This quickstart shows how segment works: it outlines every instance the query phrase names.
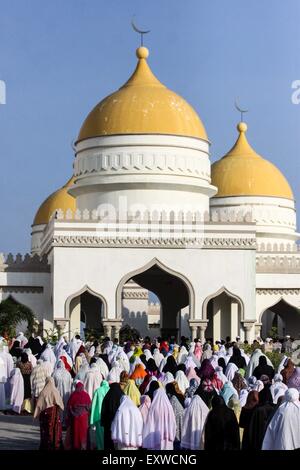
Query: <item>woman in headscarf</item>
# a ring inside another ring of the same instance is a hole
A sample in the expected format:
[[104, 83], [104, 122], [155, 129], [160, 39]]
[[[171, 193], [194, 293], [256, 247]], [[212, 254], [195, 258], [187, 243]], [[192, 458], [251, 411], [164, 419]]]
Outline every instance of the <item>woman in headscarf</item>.
[[139, 390], [136, 385], [134, 380], [130, 379], [127, 382], [126, 386], [125, 386], [123, 391], [125, 395], [129, 396], [134, 404], [137, 406], [141, 405], [140, 404], [140, 399], [141, 395]]
[[[229, 400], [227, 405], [228, 407], [229, 408], [234, 411], [238, 423], [239, 425], [241, 411], [241, 407], [239, 399], [235, 396], [233, 395]], [[239, 429], [240, 437], [240, 441], [242, 441], [243, 433], [243, 431], [240, 427]]]
[[53, 376], [54, 382], [57, 389], [58, 390], [63, 401], [64, 407], [63, 419], [62, 421], [64, 425], [65, 419], [65, 415], [67, 407], [67, 403], [69, 399], [71, 393], [72, 385], [72, 379], [70, 373], [66, 370], [63, 361], [59, 360], [55, 369], [52, 376]]
[[9, 405], [11, 410], [15, 413], [20, 414], [22, 409], [22, 405], [24, 400], [24, 383], [21, 372], [19, 368], [13, 368], [8, 379], [9, 401]]
[[56, 362], [56, 358], [54, 353], [50, 344], [48, 343], [45, 348], [40, 357], [44, 362], [49, 362], [47, 363], [51, 364], [50, 371], [52, 375], [52, 373]]
[[32, 369], [33, 368], [35, 367], [37, 363], [37, 359], [36, 358], [32, 353], [31, 349], [29, 348], [25, 348], [24, 351], [28, 356], [29, 363], [30, 361], [32, 365]]
[[242, 356], [241, 351], [237, 346], [233, 347], [233, 350], [231, 358], [229, 360], [229, 364], [232, 363], [236, 365], [238, 369], [246, 369], [246, 361], [244, 357]]
[[204, 361], [206, 359], [210, 359], [212, 357], [212, 353], [213, 354], [211, 345], [208, 343], [206, 343], [203, 348], [202, 361]]
[[220, 366], [221, 367], [224, 374], [225, 376], [225, 373], [227, 365], [225, 360], [224, 357], [219, 357], [218, 362], [218, 366]]
[[220, 396], [215, 396], [212, 400], [212, 409], [208, 414], [204, 429], [204, 450], [240, 450], [240, 439], [238, 423], [234, 412], [226, 406], [224, 399]]
[[20, 341], [15, 340], [10, 350], [9, 351], [11, 355], [12, 356], [17, 358], [18, 360], [21, 355], [23, 351], [23, 348], [20, 347]]
[[232, 363], [228, 363], [228, 364], [225, 371], [225, 375], [228, 381], [232, 381], [235, 374], [238, 370], [238, 368], [236, 364]]
[[200, 381], [200, 377], [197, 374], [195, 368], [189, 367], [186, 372], [186, 376], [189, 382], [192, 380], [190, 379], [195, 379], [198, 383], [199, 385]]
[[176, 434], [174, 444], [174, 450], [179, 450], [181, 441], [182, 431], [182, 426], [184, 411], [184, 397], [178, 387], [178, 383], [174, 382], [166, 385], [165, 390], [169, 399], [174, 412], [175, 417], [176, 421]]
[[273, 383], [270, 387], [270, 391], [272, 395], [274, 405], [275, 404], [276, 406], [279, 397], [284, 395], [284, 394], [288, 387], [283, 382], [283, 378], [281, 374], [275, 374], [273, 379]]
[[236, 390], [231, 384], [231, 383], [228, 382], [224, 384], [220, 392], [220, 396], [224, 399], [226, 405], [228, 405], [229, 400], [234, 396], [237, 398], [238, 398], [238, 394]]
[[199, 450], [203, 448], [204, 444], [203, 435], [203, 431], [207, 416], [209, 412], [209, 409], [199, 395], [194, 395], [189, 405], [186, 409], [184, 413], [182, 429], [181, 449]]
[[104, 398], [102, 403], [101, 420], [101, 425], [104, 429], [104, 448], [107, 450], [113, 450], [114, 448], [113, 442], [111, 436], [111, 426], [114, 419], [116, 413], [120, 405], [121, 399], [124, 395], [124, 394], [120, 387], [120, 384], [115, 382], [110, 384], [110, 388]]
[[104, 429], [101, 423], [101, 413], [103, 401], [110, 388], [108, 382], [105, 380], [103, 380], [99, 388], [94, 392], [93, 398], [90, 419], [90, 425], [95, 428], [96, 440], [96, 444], [97, 450], [104, 450]]
[[146, 393], [146, 396], [147, 394], [150, 398], [152, 403], [154, 395], [155, 391], [159, 389], [160, 388], [159, 384], [157, 380], [152, 380], [149, 385], [149, 389]]
[[201, 364], [201, 366], [197, 373], [197, 374], [202, 380], [209, 379], [211, 380], [213, 378], [215, 371], [209, 360], [210, 359], [204, 359]]
[[21, 355], [21, 359], [17, 364], [17, 366], [20, 370], [23, 378], [24, 384], [24, 400], [23, 405], [22, 407], [25, 412], [29, 413], [33, 413], [32, 392], [31, 387], [31, 381], [30, 379], [33, 368], [31, 363], [28, 359], [28, 354], [23, 352]]
[[250, 448], [249, 437], [249, 431], [251, 419], [254, 411], [259, 402], [259, 396], [257, 391], [251, 390], [248, 395], [246, 405], [242, 408], [240, 416], [239, 425], [244, 431], [242, 441], [242, 450], [247, 450]]
[[84, 387], [86, 391], [89, 395], [92, 402], [94, 391], [99, 388], [103, 379], [98, 367], [96, 363], [92, 363], [89, 370], [87, 372], [84, 381]]
[[267, 362], [267, 358], [264, 356], [260, 356], [259, 358], [259, 362], [258, 366], [254, 369], [253, 374], [257, 379], [260, 379], [262, 375], [267, 375], [271, 381], [273, 378], [275, 373], [274, 368], [268, 365]]
[[91, 400], [89, 394], [84, 390], [84, 386], [82, 382], [78, 381], [76, 384], [75, 391], [71, 394], [67, 404], [66, 419], [67, 431], [65, 443], [65, 448], [72, 450], [86, 450], [88, 446], [89, 413], [91, 406]]
[[107, 365], [105, 361], [100, 357], [96, 358], [96, 364], [103, 378], [103, 379], [107, 380], [108, 374], [109, 374], [109, 370]]
[[247, 388], [247, 385], [243, 377], [237, 372], [236, 372], [232, 380], [232, 384], [236, 391], [237, 391], [237, 394], [239, 397], [242, 390]]
[[300, 410], [299, 393], [297, 389], [290, 388], [285, 393], [285, 400], [275, 413], [268, 425], [263, 441], [262, 450], [295, 450], [300, 448]]
[[154, 359], [153, 358], [149, 358], [147, 361], [146, 366], [146, 372], [151, 376], [153, 375], [158, 376], [159, 372], [158, 368]]
[[34, 419], [39, 417], [40, 425], [40, 450], [58, 450], [62, 448], [62, 427], [60, 417], [60, 413], [64, 408], [63, 402], [58, 391], [54, 385], [54, 381], [52, 377], [48, 377], [46, 380], [46, 384], [39, 396], [36, 405], [34, 413]]
[[111, 426], [111, 436], [117, 450], [134, 450], [140, 448], [142, 445], [143, 418], [139, 410], [132, 402], [129, 397], [123, 396], [120, 401], [120, 405], [116, 413]]
[[161, 384], [162, 384], [165, 388], [167, 384], [173, 382], [175, 380], [173, 375], [169, 372], [165, 373], [167, 374], [163, 374], [163, 378], [160, 379]]
[[175, 358], [171, 355], [172, 356], [168, 356], [167, 361], [164, 367], [163, 366], [163, 371], [164, 373], [171, 372], [174, 377], [175, 377], [177, 370], [177, 364]]
[[143, 423], [145, 424], [147, 420], [148, 414], [151, 404], [151, 398], [147, 395], [142, 395], [141, 398], [141, 405], [139, 406], [139, 410], [141, 414], [143, 419]]
[[191, 402], [191, 401], [197, 390], [199, 385], [198, 381], [196, 379], [192, 378], [189, 383], [189, 386], [185, 393], [185, 398], [184, 407], [187, 408]]
[[299, 393], [300, 391], [300, 367], [295, 367], [295, 368], [287, 383], [288, 388], [293, 388], [298, 390]]
[[124, 389], [126, 386], [128, 382], [129, 378], [129, 376], [127, 372], [126, 371], [122, 371], [120, 375], [120, 383], [119, 381], [121, 389], [123, 392], [124, 390]]
[[164, 358], [163, 354], [161, 354], [158, 348], [155, 348], [153, 354], [153, 358], [158, 369], [161, 363]]
[[199, 339], [195, 340], [195, 345], [193, 353], [199, 362], [200, 360], [201, 362], [202, 353], [203, 355], [203, 350], [201, 342], [200, 342]]
[[131, 379], [135, 381], [136, 386], [138, 387], [143, 383], [145, 376], [146, 378], [147, 373], [144, 368], [141, 364], [137, 364], [133, 373], [130, 377]]
[[250, 358], [250, 360], [247, 366], [245, 377], [247, 379], [254, 374], [253, 373], [253, 372], [255, 368], [259, 365], [259, 358], [262, 356], [266, 357], [266, 360], [268, 365], [274, 367], [269, 359], [269, 358], [262, 353], [261, 349], [258, 348], [254, 350]]
[[272, 396], [269, 388], [264, 389], [259, 394], [259, 401], [258, 406], [255, 407], [250, 423], [249, 430], [249, 450], [261, 450], [263, 440], [267, 426], [275, 410], [273, 403]]
[[200, 384], [195, 393], [197, 395], [199, 395], [209, 409], [211, 408], [211, 404], [213, 397], [217, 395], [217, 393], [210, 379], [203, 379]]
[[175, 380], [177, 383], [182, 395], [184, 395], [186, 391], [189, 386], [189, 381], [186, 376], [182, 370], [178, 370], [175, 376]]
[[283, 383], [287, 385], [288, 382], [290, 378], [294, 371], [295, 365], [292, 360], [288, 358], [284, 364], [284, 368], [281, 370], [281, 374], [283, 378]]
[[176, 421], [173, 409], [165, 391], [163, 388], [160, 388], [155, 391], [148, 415], [147, 421], [143, 429], [143, 448], [151, 450], [173, 450], [173, 445], [176, 434]]

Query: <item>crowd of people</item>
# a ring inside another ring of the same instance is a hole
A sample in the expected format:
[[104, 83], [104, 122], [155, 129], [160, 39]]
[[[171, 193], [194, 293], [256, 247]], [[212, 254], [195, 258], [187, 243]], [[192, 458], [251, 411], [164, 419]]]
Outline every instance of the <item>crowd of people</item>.
[[[121, 346], [117, 339], [105, 338], [101, 343], [96, 340], [82, 341], [78, 334], [70, 341], [63, 337], [52, 345], [33, 335], [28, 339], [20, 332], [8, 347], [0, 336], [0, 410], [6, 413], [27, 414], [39, 419], [40, 427], [40, 449], [113, 450], [135, 449], [162, 450], [284, 450], [300, 448], [300, 367], [296, 366], [288, 355], [289, 338], [286, 338], [282, 360], [276, 370], [266, 354], [270, 344], [269, 338], [262, 344], [256, 343], [251, 354], [244, 352], [245, 346], [240, 339], [202, 343], [198, 338], [191, 341], [182, 336], [180, 343], [162, 338], [151, 339], [147, 337], [138, 341], [127, 341]], [[277, 349], [274, 341], [271, 350]]]

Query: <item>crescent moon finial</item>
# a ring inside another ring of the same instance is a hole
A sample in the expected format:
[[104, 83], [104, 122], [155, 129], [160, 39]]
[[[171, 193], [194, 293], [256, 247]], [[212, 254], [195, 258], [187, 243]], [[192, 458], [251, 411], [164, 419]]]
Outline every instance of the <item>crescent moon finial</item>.
[[143, 36], [144, 34], [148, 34], [151, 30], [142, 30], [135, 25], [134, 19], [135, 15], [133, 15], [131, 22], [131, 23], [133, 30], [139, 34], [140, 34], [141, 38], [141, 47], [143, 47]]
[[234, 103], [235, 107], [237, 110], [237, 111], [241, 113], [241, 122], [243, 122], [243, 114], [248, 112], [250, 110], [246, 109], [242, 109], [238, 104], [237, 98]]

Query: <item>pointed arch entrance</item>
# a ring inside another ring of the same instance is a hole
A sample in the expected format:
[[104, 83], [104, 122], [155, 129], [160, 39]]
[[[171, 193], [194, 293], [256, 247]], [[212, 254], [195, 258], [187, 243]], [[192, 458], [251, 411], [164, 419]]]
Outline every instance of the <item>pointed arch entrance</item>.
[[241, 322], [244, 318], [244, 305], [241, 299], [236, 295], [230, 292], [224, 287], [222, 287], [216, 292], [205, 299], [203, 306], [203, 318], [208, 320], [208, 325], [206, 331], [206, 338], [210, 338], [216, 341], [228, 337], [232, 340], [235, 340], [238, 335], [243, 339], [244, 333]]
[[92, 332], [98, 336], [102, 335], [104, 331], [102, 321], [106, 317], [107, 311], [107, 306], [106, 301], [103, 296], [95, 292], [87, 286], [84, 286], [81, 290], [70, 296], [67, 300], [65, 306], [65, 316], [69, 321], [69, 336], [72, 337], [78, 333], [83, 338], [87, 332]]
[[277, 335], [280, 337], [284, 337], [285, 335], [289, 335], [296, 338], [300, 338], [300, 309], [290, 304], [282, 298], [262, 312], [260, 321], [262, 325], [261, 328], [261, 336], [265, 338], [272, 335], [272, 336]]
[[[118, 319], [123, 321], [122, 312], [122, 302], [124, 286], [130, 281], [155, 294], [159, 300], [160, 306], [160, 318], [159, 327], [161, 336], [168, 338], [173, 337], [177, 339], [181, 332], [181, 310], [188, 307], [189, 314], [189, 318], [193, 318], [194, 310], [194, 291], [192, 286], [188, 279], [183, 275], [165, 265], [155, 258], [146, 265], [125, 275], [121, 280], [118, 286], [116, 295], [117, 313]], [[147, 331], [151, 337], [151, 330]], [[133, 324], [129, 326], [138, 327]]]

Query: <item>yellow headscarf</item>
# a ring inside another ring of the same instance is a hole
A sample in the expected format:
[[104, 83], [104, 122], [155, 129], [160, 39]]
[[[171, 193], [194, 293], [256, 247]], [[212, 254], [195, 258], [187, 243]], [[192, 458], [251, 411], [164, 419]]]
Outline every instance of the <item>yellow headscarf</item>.
[[130, 379], [127, 382], [126, 386], [124, 388], [124, 394], [126, 394], [133, 402], [136, 406], [139, 406], [140, 404], [140, 399], [141, 395], [136, 385], [134, 380]]

